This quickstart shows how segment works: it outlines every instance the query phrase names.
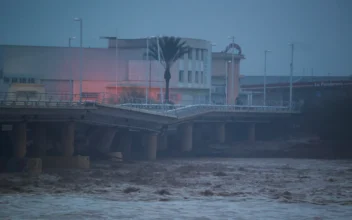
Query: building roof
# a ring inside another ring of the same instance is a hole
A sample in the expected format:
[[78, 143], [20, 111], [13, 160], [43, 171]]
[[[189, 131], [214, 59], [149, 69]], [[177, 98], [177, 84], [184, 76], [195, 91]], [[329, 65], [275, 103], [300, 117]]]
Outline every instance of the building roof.
[[[352, 76], [293, 76], [293, 83], [305, 83], [314, 82], [333, 81], [345, 81], [352, 80]], [[255, 85], [262, 85], [264, 82], [264, 77], [262, 76], [244, 76], [244, 77], [240, 79], [240, 85], [244, 86]], [[290, 82], [290, 77], [288, 76], [267, 76], [266, 79], [266, 83], [269, 84], [286, 84]]]

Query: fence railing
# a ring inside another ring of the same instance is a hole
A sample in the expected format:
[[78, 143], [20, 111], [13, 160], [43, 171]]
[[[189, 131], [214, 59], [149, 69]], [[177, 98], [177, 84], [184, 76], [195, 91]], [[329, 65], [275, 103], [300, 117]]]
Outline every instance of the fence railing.
[[23, 91], [17, 91], [15, 92], [0, 92], [0, 107], [28, 107], [26, 108], [35, 107], [51, 108], [66, 107], [80, 107], [84, 106], [88, 104], [93, 105], [95, 104], [95, 100], [78, 95], [79, 94], [59, 93], [43, 93]]
[[105, 104], [111, 106], [127, 109], [134, 111], [141, 111], [177, 117], [185, 117], [210, 112], [267, 112], [280, 113], [299, 112], [301, 105], [296, 103], [292, 104], [291, 109], [288, 102], [272, 101], [267, 101], [267, 106], [258, 105], [254, 106], [244, 105], [223, 105], [201, 104], [184, 105], [182, 104], [163, 104], [151, 99], [149, 103], [146, 103], [146, 98], [122, 97], [114, 94], [104, 93], [99, 93], [92, 96], [83, 95], [82, 98], [79, 94], [59, 93], [48, 93], [26, 92], [19, 91], [15, 92], [6, 92], [0, 93], [0, 106], [17, 107], [44, 107], [48, 108], [63, 107], [71, 107], [94, 106], [97, 104]]

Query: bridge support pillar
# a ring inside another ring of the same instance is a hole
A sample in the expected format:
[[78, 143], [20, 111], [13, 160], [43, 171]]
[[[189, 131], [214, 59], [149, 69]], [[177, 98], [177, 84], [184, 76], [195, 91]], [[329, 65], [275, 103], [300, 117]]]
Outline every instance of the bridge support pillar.
[[47, 142], [46, 129], [47, 129], [44, 123], [36, 123], [35, 125], [34, 123], [33, 134], [33, 152], [32, 156], [36, 158], [41, 158], [39, 157], [45, 156], [47, 147]]
[[123, 160], [126, 161], [127, 161], [131, 160], [131, 156], [132, 138], [132, 133], [129, 131], [123, 131], [120, 136], [119, 142], [119, 146], [122, 151]]
[[146, 140], [147, 138], [147, 159], [150, 160], [155, 160], [157, 155], [157, 148], [158, 138], [157, 134], [151, 133], [153, 134], [148, 134]]
[[255, 142], [255, 123], [250, 123], [248, 126], [248, 140], [251, 142]]
[[216, 126], [216, 138], [219, 143], [224, 143], [225, 141], [226, 136], [225, 135], [225, 123], [218, 123]]
[[157, 149], [162, 151], [167, 149], [168, 148], [167, 143], [168, 143], [168, 139], [166, 134], [162, 135], [159, 135], [158, 138], [158, 145]]
[[178, 129], [180, 142], [181, 147], [181, 151], [184, 152], [188, 152], [192, 150], [192, 145], [193, 139], [192, 141], [193, 135], [193, 127], [192, 123], [186, 123], [181, 125], [180, 125]]
[[13, 135], [13, 147], [14, 157], [17, 158], [24, 158], [26, 155], [26, 150], [27, 140], [26, 123], [25, 123], [22, 122], [15, 125], [14, 124]]
[[111, 152], [111, 148], [112, 148], [113, 141], [117, 132], [116, 129], [112, 128], [108, 128], [104, 129], [102, 127], [103, 131], [103, 135], [102, 133], [101, 136], [97, 137], [100, 139], [99, 144], [99, 149], [101, 152], [106, 154], [107, 153]]
[[74, 122], [68, 122], [63, 126], [62, 131], [61, 141], [62, 145], [62, 152], [64, 157], [70, 157], [73, 155], [74, 151], [74, 131], [75, 129]]

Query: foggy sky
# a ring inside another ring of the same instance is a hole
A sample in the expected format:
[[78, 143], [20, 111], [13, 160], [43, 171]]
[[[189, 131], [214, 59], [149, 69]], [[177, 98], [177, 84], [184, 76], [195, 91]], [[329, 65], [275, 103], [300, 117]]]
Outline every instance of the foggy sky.
[[[288, 75], [290, 49], [288, 45], [291, 41], [296, 43], [294, 63], [295, 75], [302, 75], [304, 67], [306, 75], [310, 74], [310, 69], [314, 68], [314, 75], [352, 75], [351, 61], [352, 43], [352, 15], [347, 13], [352, 10], [352, 0], [0, 0], [0, 44], [58, 46], [67, 46], [69, 36], [79, 36], [79, 24], [72, 21], [72, 17], [82, 17], [84, 24], [83, 34], [85, 47], [105, 47], [107, 42], [97, 39], [101, 36], [115, 36], [117, 31], [120, 38], [137, 38], [161, 34], [204, 39], [211, 41], [216, 44], [215, 51], [222, 51], [229, 42], [228, 36], [234, 35], [236, 39], [246, 57], [241, 66], [241, 74], [250, 75], [259, 75], [263, 74], [264, 58], [264, 50], [268, 49], [273, 51], [268, 57], [268, 75]], [[78, 46], [80, 41], [76, 40], [73, 45]]]

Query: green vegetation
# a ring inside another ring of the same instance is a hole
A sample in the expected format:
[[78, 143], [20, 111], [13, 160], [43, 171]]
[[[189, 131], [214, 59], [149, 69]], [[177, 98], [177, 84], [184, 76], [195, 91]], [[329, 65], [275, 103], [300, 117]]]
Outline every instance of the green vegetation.
[[[160, 55], [160, 61], [164, 68], [165, 69], [164, 73], [165, 85], [166, 83], [165, 92], [165, 103], [169, 103], [169, 82], [171, 78], [171, 73], [170, 71], [173, 64], [179, 59], [189, 52], [189, 48], [186, 44], [186, 42], [181, 40], [181, 38], [175, 37], [170, 37], [164, 36], [166, 37], [162, 37], [159, 39]], [[158, 46], [157, 41], [153, 41], [153, 42], [149, 48], [149, 55], [152, 59], [157, 60], [159, 60], [158, 51]]]

